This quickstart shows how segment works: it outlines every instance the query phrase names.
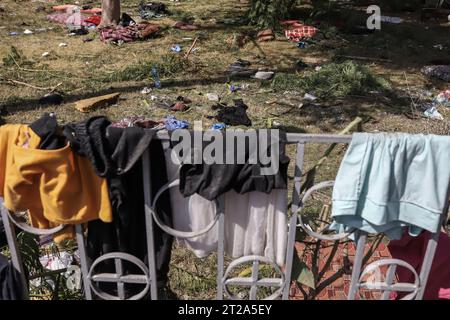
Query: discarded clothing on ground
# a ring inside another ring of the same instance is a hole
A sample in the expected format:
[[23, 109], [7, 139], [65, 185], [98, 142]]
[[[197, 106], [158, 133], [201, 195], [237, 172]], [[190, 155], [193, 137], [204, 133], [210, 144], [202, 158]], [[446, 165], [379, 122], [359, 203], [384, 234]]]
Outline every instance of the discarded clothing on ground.
[[131, 26], [131, 25], [135, 25], [136, 23], [132, 18], [131, 16], [126, 13], [122, 13], [121, 19], [119, 24], [124, 27]]
[[[225, 158], [222, 162], [224, 164], [191, 164], [183, 163], [180, 172], [180, 191], [186, 197], [190, 196], [196, 193], [208, 200], [212, 200], [216, 199], [221, 195], [232, 190], [240, 194], [244, 194], [252, 191], [256, 191], [268, 194], [275, 189], [287, 189], [287, 168], [289, 163], [289, 159], [285, 154], [286, 135], [281, 131], [278, 138], [261, 135], [255, 130], [255, 137], [259, 137], [256, 149], [259, 153], [263, 152], [261, 148], [265, 148], [266, 154], [271, 156], [268, 163], [263, 165], [260, 160], [252, 163], [253, 150], [246, 139], [244, 153], [237, 155], [234, 136], [227, 136], [227, 131], [213, 131], [223, 137], [223, 154]], [[262, 174], [262, 169], [271, 165], [275, 168], [279, 168], [274, 173], [268, 174]], [[226, 147], [228, 139], [235, 147], [231, 149]], [[231, 158], [234, 164], [226, 164], [227, 157]], [[272, 151], [278, 153], [278, 158], [276, 154], [271, 154], [272, 145], [277, 148]], [[204, 149], [212, 143], [204, 142]], [[243, 161], [237, 161], [241, 156]], [[273, 144], [278, 142], [278, 146]]]
[[178, 120], [176, 117], [172, 116], [168, 116], [164, 118], [164, 121], [165, 127], [168, 131], [172, 131], [178, 129], [187, 129], [189, 126], [189, 122], [185, 120]]
[[230, 106], [230, 107], [220, 103], [212, 107], [213, 110], [217, 110], [217, 114], [215, 118], [220, 122], [222, 122], [227, 125], [237, 126], [238, 125], [251, 126], [252, 122], [248, 116], [246, 111], [248, 107], [241, 99], [236, 99], [238, 100], [234, 100], [235, 105], [234, 107]]
[[251, 64], [251, 62], [245, 60], [239, 59], [232, 64], [228, 67], [227, 72], [230, 76], [235, 76], [246, 77], [254, 75], [258, 70], [257, 69], [249, 68]]
[[181, 21], [177, 21], [173, 26], [173, 28], [184, 30], [198, 30], [199, 28], [198, 26]]
[[151, 36], [155, 35], [161, 28], [157, 25], [148, 23], [141, 23], [137, 24], [124, 27], [122, 26], [101, 28], [100, 33], [100, 37], [101, 41], [106, 42], [116, 42], [121, 41], [126, 42], [130, 42], [144, 39]]
[[333, 190], [333, 197], [332, 216], [335, 222], [349, 228], [355, 228], [370, 233], [384, 233], [391, 239], [400, 239], [403, 232], [403, 227], [409, 227], [409, 234], [416, 235], [423, 229], [433, 233], [438, 232], [441, 225], [444, 207], [448, 199], [447, 191], [450, 179], [450, 137], [433, 135], [381, 134], [355, 133], [339, 169]]
[[93, 15], [83, 20], [87, 23], [94, 24], [92, 25], [98, 26], [101, 22], [101, 16], [99, 15]]
[[297, 42], [302, 41], [300, 40], [311, 38], [315, 36], [318, 31], [318, 29], [312, 26], [309, 26], [304, 24], [299, 21], [291, 20], [286, 20], [288, 21], [284, 21], [280, 24], [284, 25], [288, 25], [289, 29], [285, 30], [285, 35], [290, 41]]
[[[423, 299], [427, 300], [450, 299], [450, 268], [448, 267], [450, 263], [450, 238], [445, 232], [440, 232], [438, 243], [426, 286]], [[419, 273], [422, 267], [423, 259], [426, 253], [430, 233], [425, 231], [416, 237], [412, 237], [406, 232], [400, 240], [390, 241], [388, 248], [391, 254], [392, 258], [402, 260], [410, 264]], [[396, 274], [398, 278], [398, 282], [407, 283], [414, 283], [414, 275], [408, 270], [404, 268], [397, 268]], [[394, 293], [391, 297], [395, 299], [400, 299], [405, 296], [405, 293]]]
[[[67, 4], [63, 5], [60, 5], [54, 6], [53, 5], [52, 10], [57, 11], [64, 11], [69, 12], [75, 10], [80, 7], [78, 5], [74, 5]], [[101, 8], [83, 8], [83, 6], [80, 10], [81, 13], [92, 14], [101, 14], [102, 11]]]
[[79, 23], [79, 26], [83, 27], [87, 27], [96, 26], [96, 24], [92, 22], [88, 21], [85, 20], [87, 19], [91, 20], [90, 19], [79, 15], [77, 14], [59, 13], [55, 13], [53, 14], [47, 15], [47, 19], [51, 21], [66, 25], [74, 24], [75, 20], [73, 19], [77, 18], [77, 23]]
[[13, 266], [4, 255], [0, 254], [0, 300], [24, 300], [28, 298], [26, 293], [28, 289], [24, 287], [21, 279], [20, 274]]
[[450, 82], [450, 65], [435, 65], [433, 66], [426, 66], [422, 69], [422, 73], [430, 77], [436, 78], [447, 82]]
[[151, 2], [149, 3], [141, 3], [138, 8], [138, 11], [141, 18], [146, 20], [154, 18], [160, 18], [165, 16], [168, 15], [168, 12], [165, 4], [160, 2]]
[[156, 121], [140, 116], [135, 116], [131, 117], [127, 117], [120, 120], [111, 124], [111, 126], [121, 128], [134, 127], [134, 126], [143, 128], [154, 129], [159, 129], [163, 128], [164, 122], [162, 121]]
[[267, 30], [263, 30], [259, 32], [258, 31], [257, 38], [258, 42], [260, 42], [271, 41], [275, 39], [275, 35], [272, 29], [265, 29]]

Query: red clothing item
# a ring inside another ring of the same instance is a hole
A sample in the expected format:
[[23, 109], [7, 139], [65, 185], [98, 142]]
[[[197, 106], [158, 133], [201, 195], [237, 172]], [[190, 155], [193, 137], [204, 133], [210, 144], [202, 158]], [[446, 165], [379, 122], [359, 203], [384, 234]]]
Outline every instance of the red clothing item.
[[[445, 232], [440, 232], [439, 241], [424, 294], [424, 300], [450, 299], [450, 238]], [[404, 260], [413, 266], [419, 274], [422, 265], [422, 261], [425, 254], [430, 233], [426, 230], [416, 237], [412, 237], [406, 231], [401, 240], [394, 240], [390, 241], [388, 248], [393, 258]], [[398, 281], [412, 283], [414, 280], [411, 272], [404, 268], [398, 268], [397, 273]], [[403, 293], [391, 295], [393, 299], [401, 299], [405, 294]]]
[[85, 19], [84, 22], [91, 23], [97, 26], [100, 24], [101, 20], [101, 16], [99, 15], [95, 15], [91, 16]]
[[314, 37], [318, 30], [318, 29], [313, 26], [306, 25], [297, 20], [285, 20], [280, 22], [282, 23], [280, 24], [288, 26], [289, 29], [285, 30], [285, 36], [291, 41], [298, 42], [306, 38], [310, 38]]

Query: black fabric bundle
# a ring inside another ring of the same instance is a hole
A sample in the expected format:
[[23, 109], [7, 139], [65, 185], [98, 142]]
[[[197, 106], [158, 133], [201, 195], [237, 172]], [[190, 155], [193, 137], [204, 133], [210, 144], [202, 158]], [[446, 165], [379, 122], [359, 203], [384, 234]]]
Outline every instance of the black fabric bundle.
[[[113, 223], [107, 223], [97, 220], [89, 222], [86, 247], [88, 256], [91, 262], [103, 254], [114, 252], [124, 252], [133, 255], [147, 263], [147, 242], [146, 235], [142, 168], [141, 157], [144, 151], [149, 150], [151, 159], [151, 188], [153, 197], [160, 188], [168, 182], [162, 145], [159, 140], [153, 139], [157, 130], [145, 130], [139, 127], [118, 128], [111, 126], [111, 122], [106, 117], [100, 116], [90, 118], [85, 121], [66, 125], [63, 131], [63, 136], [58, 134], [56, 117], [46, 114], [30, 126], [36, 134], [42, 138], [42, 149], [60, 148], [65, 145], [68, 140], [73, 151], [90, 159], [96, 174], [107, 179], [113, 213]], [[161, 289], [166, 285], [173, 238], [154, 224], [154, 235], [158, 285]], [[158, 202], [158, 210], [161, 218], [167, 225], [171, 226], [171, 210], [169, 193], [165, 193]], [[114, 272], [114, 263], [102, 267], [102, 272]], [[131, 273], [139, 271], [129, 266], [124, 272]], [[106, 284], [103, 288], [110, 288]]]
[[5, 256], [0, 253], [0, 300], [22, 300], [26, 299], [26, 292], [27, 290], [22, 282], [20, 277], [20, 273], [15, 269]]
[[[227, 137], [226, 131], [219, 131], [223, 136], [224, 141], [223, 145], [225, 158], [223, 164], [205, 164], [204, 162], [200, 164], [182, 164], [180, 171], [180, 191], [186, 197], [190, 196], [196, 193], [209, 200], [213, 200], [228, 191], [233, 190], [240, 194], [255, 191], [263, 192], [268, 194], [274, 189], [287, 189], [287, 171], [290, 159], [285, 154], [286, 136], [285, 132], [280, 131], [278, 150], [279, 158], [275, 161], [279, 161], [278, 165], [279, 169], [275, 174], [269, 175], [261, 175], [261, 169], [268, 166], [261, 165], [261, 162], [253, 163], [255, 161], [250, 161], [252, 152], [249, 145], [249, 141], [245, 140], [245, 150], [244, 163], [239, 164], [237, 160], [238, 155], [235, 147], [233, 150], [234, 157], [234, 164], [225, 164], [226, 154], [232, 150], [226, 150], [226, 140], [230, 137]], [[272, 142], [269, 134], [266, 146], [269, 149]], [[258, 139], [257, 150], [262, 147], [260, 138]], [[204, 148], [212, 142], [204, 142], [203, 148]], [[266, 153], [270, 156], [270, 151]], [[258, 129], [256, 133], [258, 136]]]

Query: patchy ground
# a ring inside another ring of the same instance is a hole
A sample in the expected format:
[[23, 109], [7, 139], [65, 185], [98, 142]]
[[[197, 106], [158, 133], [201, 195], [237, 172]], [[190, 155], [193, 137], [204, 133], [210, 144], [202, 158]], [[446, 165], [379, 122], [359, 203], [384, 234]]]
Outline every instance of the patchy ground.
[[[449, 87], [447, 83], [425, 77], [419, 72], [423, 66], [437, 59], [448, 59], [450, 55], [449, 22], [434, 20], [421, 23], [418, 13], [392, 13], [382, 10], [384, 15], [400, 16], [406, 20], [401, 24], [382, 24], [382, 30], [372, 34], [358, 35], [347, 32], [357, 25], [365, 25], [364, 7], [341, 9], [316, 16], [308, 21], [321, 21], [319, 39], [302, 50], [288, 40], [279, 29], [275, 41], [260, 43], [253, 40], [257, 30], [240, 22], [249, 4], [243, 0], [182, 0], [178, 2], [164, 1], [172, 14], [165, 18], [151, 21], [166, 27], [158, 37], [138, 42], [124, 44], [120, 46], [102, 43], [94, 30], [87, 36], [69, 36], [65, 27], [46, 20], [46, 15], [51, 12], [50, 6], [70, 1], [34, 1], [4, 0], [0, 3], [0, 90], [1, 121], [8, 123], [30, 123], [44, 112], [54, 111], [61, 123], [76, 121], [98, 114], [106, 115], [115, 121], [127, 116], [139, 115], [158, 119], [170, 113], [181, 119], [204, 121], [205, 129], [215, 122], [207, 117], [216, 113], [209, 108], [213, 103], [206, 98], [207, 93], [217, 93], [223, 102], [232, 103], [233, 99], [242, 98], [249, 107], [248, 112], [255, 128], [266, 127], [274, 121], [290, 132], [313, 133], [334, 133], [340, 131], [358, 115], [364, 119], [363, 130], [369, 132], [375, 131], [450, 134], [450, 108], [439, 109], [445, 120], [431, 120], [423, 117], [420, 107], [426, 100]], [[171, 270], [171, 287], [182, 298], [212, 298], [215, 290], [215, 267], [213, 257], [204, 262], [181, 250], [175, 250], [174, 259], [179, 267]], [[252, 66], [277, 72], [274, 81], [261, 81], [248, 78], [230, 79], [225, 72], [228, 66], [238, 58], [252, 61]], [[73, 107], [73, 101], [110, 92], [122, 92], [121, 98], [117, 104], [86, 114], [81, 113]], [[152, 95], [174, 101], [179, 94], [193, 100], [190, 111], [174, 113], [157, 107]], [[339, 147], [318, 174], [317, 180], [328, 179], [335, 174], [344, 149]], [[64, 103], [57, 106], [44, 106], [38, 103], [41, 97], [54, 86], [64, 97]], [[158, 66], [162, 80], [162, 89], [154, 89], [148, 94], [141, 94], [142, 87], [153, 87], [150, 72], [152, 65]], [[307, 150], [306, 167], [310, 167], [320, 156], [327, 146], [312, 145]], [[200, 27], [198, 31], [181, 31], [170, 27], [176, 20], [191, 20]], [[137, 11], [138, 0], [124, 0], [121, 8], [139, 22]], [[292, 15], [296, 18], [308, 18], [310, 9], [307, 5], [300, 8]], [[298, 108], [305, 93], [315, 94], [319, 99]], [[195, 51], [185, 58], [185, 54], [195, 37], [199, 37]], [[246, 89], [231, 93], [227, 84], [244, 85]], [[249, 36], [249, 40], [241, 47], [237, 44], [241, 34]], [[182, 53], [173, 53], [170, 49], [173, 44], [181, 44]], [[79, 0], [80, 4], [100, 5], [98, 1]], [[308, 65], [305, 69], [298, 68], [300, 60]], [[33, 35], [22, 34], [25, 29], [33, 30]], [[82, 42], [85, 37], [95, 37], [91, 42]], [[43, 5], [47, 11], [35, 11]], [[10, 32], [18, 32], [18, 36], [11, 36]], [[59, 43], [67, 43], [67, 47], [60, 47]], [[336, 29], [335, 25], [343, 26], [342, 30]]]

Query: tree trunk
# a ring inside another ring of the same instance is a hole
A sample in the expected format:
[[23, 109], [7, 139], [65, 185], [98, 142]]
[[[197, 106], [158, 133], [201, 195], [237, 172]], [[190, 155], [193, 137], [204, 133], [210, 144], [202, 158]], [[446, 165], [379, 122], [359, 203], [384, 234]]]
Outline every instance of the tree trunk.
[[120, 19], [120, 0], [102, 0], [102, 15], [101, 24], [100, 22], [99, 28], [101, 28], [109, 26], [115, 26], [119, 23]]

